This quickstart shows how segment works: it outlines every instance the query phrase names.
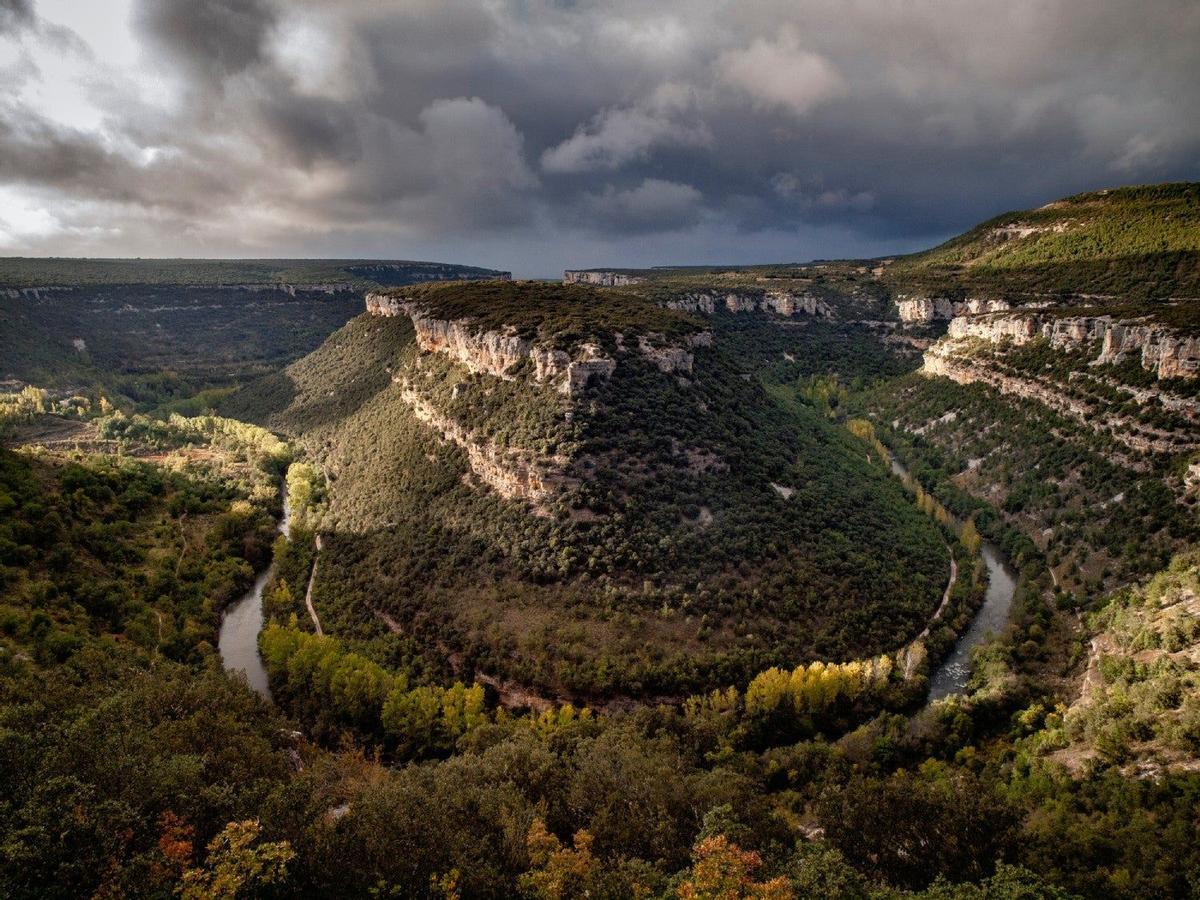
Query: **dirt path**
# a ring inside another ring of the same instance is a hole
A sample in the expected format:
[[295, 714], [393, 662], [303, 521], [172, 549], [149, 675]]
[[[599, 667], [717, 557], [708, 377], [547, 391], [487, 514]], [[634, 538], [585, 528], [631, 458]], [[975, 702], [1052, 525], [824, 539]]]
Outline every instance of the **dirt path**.
[[947, 545], [946, 549], [949, 553], [951, 569], [949, 579], [939, 606], [922, 632], [918, 635], [918, 640], [928, 637], [933, 625], [938, 622], [950, 602], [952, 591], [957, 579], [958, 571], [957, 562], [952, 549]]
[[305, 600], [307, 608], [314, 625], [317, 636], [323, 636], [324, 634], [321, 624], [313, 603], [313, 587], [315, 580], [319, 558], [319, 554], [322, 548], [322, 542], [320, 534], [316, 534], [315, 541], [316, 553], [307, 587]]

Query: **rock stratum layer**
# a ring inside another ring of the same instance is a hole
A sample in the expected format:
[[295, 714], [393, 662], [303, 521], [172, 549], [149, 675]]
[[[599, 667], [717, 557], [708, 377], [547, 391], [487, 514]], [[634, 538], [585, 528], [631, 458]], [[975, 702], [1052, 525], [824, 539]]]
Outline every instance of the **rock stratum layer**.
[[[609, 381], [622, 358], [639, 356], [665, 374], [686, 379], [694, 375], [695, 348], [712, 346], [712, 332], [697, 331], [668, 340], [662, 333], [652, 331], [634, 336], [614, 335], [615, 347], [605, 352], [598, 338], [581, 338], [563, 347], [518, 334], [516, 327], [484, 328], [471, 318], [449, 319], [436, 317], [425, 305], [391, 294], [371, 293], [365, 298], [368, 314], [378, 317], [407, 317], [413, 326], [416, 344], [421, 351], [447, 357], [473, 374], [510, 381], [524, 379], [534, 384], [549, 387], [563, 395], [561, 413], [570, 421], [576, 403], [587, 391]], [[550, 503], [559, 493], [581, 483], [573, 460], [566, 455], [544, 454], [518, 447], [500, 446], [479, 431], [465, 426], [442, 410], [420, 390], [421, 379], [411, 372], [394, 373], [392, 380], [402, 387], [402, 398], [418, 419], [435, 429], [444, 440], [462, 449], [473, 476], [502, 497], [528, 502], [536, 513], [547, 514]]]
[[1200, 338], [1183, 334], [1161, 325], [1144, 321], [1115, 319], [1112, 315], [1063, 317], [1041, 314], [1014, 314], [1008, 315], [958, 316], [951, 320], [947, 335], [950, 340], [975, 338], [994, 343], [1009, 342], [1016, 347], [1039, 338], [1046, 338], [1054, 348], [1076, 350], [1096, 345], [1099, 349], [1094, 365], [1119, 364], [1130, 358], [1137, 358], [1142, 368], [1161, 379], [1194, 378], [1200, 371]]
[[[469, 319], [448, 320], [436, 318], [420, 304], [384, 294], [372, 293], [366, 296], [367, 312], [376, 316], [406, 315], [412, 321], [418, 345], [424, 351], [444, 354], [463, 364], [472, 372], [512, 380], [524, 362], [529, 361], [534, 381], [548, 383], [567, 396], [577, 397], [590, 386], [607, 381], [616, 369], [618, 360], [607, 354], [593, 340], [580, 340], [564, 350], [520, 335], [514, 329], [492, 330], [480, 329]], [[637, 337], [636, 344], [638, 351], [665, 373], [692, 374], [694, 362], [693, 347], [711, 346], [712, 334], [706, 331], [687, 335], [678, 343], [666, 342], [663, 335], [651, 332]], [[623, 340], [618, 339], [618, 350], [626, 348]]]
[[609, 271], [585, 270], [564, 270], [563, 284], [583, 284], [597, 286], [612, 287], [627, 286], [643, 283], [646, 279], [641, 276]]
[[[1140, 453], [1176, 453], [1200, 447], [1200, 438], [1194, 426], [1198, 416], [1197, 399], [1188, 392], [1175, 393], [1158, 383], [1165, 379], [1193, 380], [1200, 369], [1200, 339], [1151, 321], [1119, 318], [1109, 315], [1073, 316], [1033, 311], [960, 315], [950, 321], [946, 335], [926, 350], [922, 371], [926, 374], [948, 377], [962, 384], [985, 383], [1008, 395], [1035, 400]], [[1054, 350], [1064, 353], [1095, 354], [1088, 364], [1068, 372], [1065, 377], [1048, 365], [1023, 363], [1011, 352], [1040, 340]], [[1148, 388], [1121, 382], [1101, 367], [1121, 364], [1132, 360], [1158, 380]], [[1171, 413], [1177, 426], [1165, 428], [1153, 413], [1156, 406]], [[1138, 407], [1133, 415], [1129, 411], [1131, 402]]]
[[682, 311], [712, 315], [722, 306], [730, 313], [767, 312], [786, 317], [802, 314], [830, 319], [834, 317], [832, 306], [813, 294], [799, 294], [788, 291], [767, 291], [762, 294], [735, 292], [699, 292], [687, 293], [664, 302], [665, 307]]
[[950, 320], [957, 316], [996, 312], [1007, 310], [1011, 307], [1006, 301], [995, 299], [970, 298], [964, 301], [954, 301], [941, 297], [910, 297], [901, 294], [896, 301], [899, 317], [903, 324], [929, 324], [936, 320]]
[[402, 388], [401, 397], [412, 409], [416, 417], [439, 432], [443, 439], [454, 444], [464, 451], [471, 471], [480, 481], [505, 498], [529, 502], [536, 513], [544, 514], [548, 503], [561, 491], [580, 482], [568, 474], [569, 460], [566, 456], [538, 454], [526, 449], [498, 447], [494, 442], [479, 437], [452, 419], [442, 415], [430, 402], [421, 396], [406, 378], [395, 378]]

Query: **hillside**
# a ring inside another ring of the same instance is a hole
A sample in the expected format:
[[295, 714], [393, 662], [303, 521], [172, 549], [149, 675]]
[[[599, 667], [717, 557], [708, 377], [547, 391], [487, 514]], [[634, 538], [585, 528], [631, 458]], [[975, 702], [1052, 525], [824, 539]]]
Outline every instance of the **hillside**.
[[379, 260], [267, 259], [135, 259], [1, 257], [0, 262], [0, 289], [38, 289], [110, 285], [186, 285], [195, 287], [280, 286], [302, 289], [320, 286], [365, 288], [381, 285], [463, 278], [496, 277], [499, 273], [490, 269], [434, 262]]
[[1066, 198], [1037, 209], [997, 217], [931, 251], [897, 260], [882, 274], [895, 299], [904, 334], [925, 345], [919, 376], [893, 382], [859, 398], [891, 444], [923, 472], [926, 485], [964, 510], [982, 502], [1024, 533], [1046, 561], [1051, 590], [1065, 594], [1111, 588], [1154, 571], [1200, 536], [1195, 517], [1200, 449], [1200, 302], [1196, 301], [1200, 260], [1200, 184], [1170, 184], [1116, 189]]
[[886, 272], [899, 293], [925, 293], [959, 297], [981, 295], [1026, 300], [1044, 296], [1102, 295], [1130, 299], [1194, 298], [1200, 296], [1200, 183], [1182, 183], [1118, 188], [1067, 197], [1036, 209], [1004, 213], [929, 251], [898, 259]]
[[852, 659], [895, 650], [924, 626], [945, 586], [949, 560], [941, 535], [886, 474], [868, 463], [855, 439], [802, 406], [780, 404], [724, 350], [703, 319], [637, 298], [577, 287], [487, 282], [469, 285], [425, 286], [368, 295], [369, 314], [355, 319], [309, 356], [230, 401], [229, 409], [293, 436], [320, 461], [332, 486], [318, 596], [339, 633], [369, 637], [391, 626], [463, 668], [566, 695], [672, 694], [748, 677], [766, 666], [813, 658]]

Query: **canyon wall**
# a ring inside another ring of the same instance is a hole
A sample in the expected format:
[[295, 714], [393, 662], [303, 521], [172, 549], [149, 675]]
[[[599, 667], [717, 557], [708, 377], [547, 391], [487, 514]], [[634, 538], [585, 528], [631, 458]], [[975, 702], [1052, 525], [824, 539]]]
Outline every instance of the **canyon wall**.
[[973, 338], [999, 344], [1005, 342], [1019, 346], [1037, 338], [1046, 338], [1054, 348], [1074, 350], [1098, 345], [1098, 354], [1093, 362], [1097, 365], [1117, 364], [1136, 356], [1142, 368], [1161, 379], [1193, 378], [1200, 374], [1200, 338], [1186, 335], [1156, 323], [1137, 320], [1120, 320], [1110, 316], [1053, 317], [1043, 314], [1031, 313], [1010, 315], [960, 316], [951, 320], [946, 338], [952, 341]]
[[700, 291], [683, 294], [663, 302], [664, 307], [690, 312], [712, 315], [720, 305], [732, 313], [762, 311], [786, 317], [802, 314], [833, 319], [834, 311], [825, 301], [811, 294], [798, 294], [787, 291], [767, 291], [762, 294], [731, 292], [724, 293]]
[[494, 442], [480, 439], [456, 422], [440, 414], [435, 407], [419, 395], [406, 379], [395, 379], [402, 386], [401, 397], [413, 410], [416, 417], [439, 432], [443, 439], [456, 445], [464, 451], [470, 468], [476, 477], [502, 497], [528, 501], [539, 514], [547, 513], [546, 505], [560, 491], [579, 482], [567, 474], [569, 459], [560, 455], [540, 455], [525, 449], [499, 447]]
[[946, 298], [934, 297], [900, 295], [896, 300], [900, 321], [906, 324], [928, 324], [936, 320], [948, 320], [960, 315], [971, 315], [1008, 310], [1010, 305], [1004, 300], [990, 300], [979, 298], [969, 298], [964, 301], [952, 301]]
[[[436, 318], [421, 306], [387, 294], [371, 293], [366, 296], [366, 308], [371, 315], [388, 317], [405, 314], [412, 321], [418, 345], [424, 351], [444, 354], [461, 363], [471, 371], [511, 380], [517, 367], [527, 360], [532, 363], [533, 381], [551, 384], [559, 391], [571, 397], [577, 396], [589, 387], [608, 380], [618, 365], [617, 359], [610, 357], [593, 341], [581, 341], [564, 350], [547, 346], [510, 331], [482, 330], [474, 327], [469, 319], [451, 321]], [[711, 345], [712, 332], [699, 332], [686, 337], [679, 343], [667, 343], [661, 334], [638, 335], [637, 350], [664, 373], [692, 373], [694, 361], [692, 348]]]
[[646, 281], [644, 277], [609, 271], [579, 270], [564, 270], [563, 284], [585, 284], [597, 286], [614, 287], [633, 285]]
[[990, 360], [957, 355], [953, 344], [939, 342], [925, 354], [922, 374], [947, 377], [961, 384], [981, 383], [989, 385], [1004, 394], [1035, 401], [1115, 440], [1138, 453], [1179, 453], [1200, 448], [1200, 442], [1193, 431], [1179, 432], [1159, 428], [1128, 416], [1105, 404], [1071, 395], [1062, 385], [1051, 380], [1007, 371]]

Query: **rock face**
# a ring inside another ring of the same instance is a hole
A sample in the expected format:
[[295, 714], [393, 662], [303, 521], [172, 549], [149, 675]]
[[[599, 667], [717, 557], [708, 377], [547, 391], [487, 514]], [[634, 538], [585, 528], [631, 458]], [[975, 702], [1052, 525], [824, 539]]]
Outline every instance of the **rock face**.
[[[485, 330], [469, 318], [450, 321], [432, 316], [427, 307], [398, 295], [370, 293], [365, 300], [369, 314], [382, 317], [407, 316], [413, 324], [417, 344], [424, 352], [445, 354], [474, 373], [507, 380], [521, 378], [553, 387], [568, 398], [555, 404], [569, 422], [576, 411], [576, 402], [588, 389], [611, 378], [620, 360], [635, 354], [645, 358], [665, 374], [693, 375], [695, 348], [712, 346], [712, 332], [695, 332], [681, 339], [667, 340], [663, 333], [645, 333], [627, 341], [624, 335], [614, 334], [616, 349], [611, 357], [594, 341], [582, 340], [563, 349], [520, 335], [514, 329]], [[550, 455], [523, 448], [499, 446], [485, 435], [465, 427], [439, 410], [436, 404], [420, 392], [420, 379], [411, 378], [411, 372], [393, 374], [393, 381], [402, 387], [401, 397], [419, 419], [434, 428], [443, 439], [462, 448], [473, 476], [501, 496], [529, 502], [537, 513], [548, 514], [550, 501], [562, 491], [580, 483], [571, 459], [562, 455]], [[453, 396], [460, 397], [461, 384], [455, 386]]]
[[958, 356], [953, 343], [940, 341], [925, 353], [922, 374], [947, 377], [961, 384], [980, 383], [990, 385], [1005, 394], [1032, 400], [1076, 420], [1099, 433], [1108, 435], [1131, 449], [1141, 453], [1177, 453], [1195, 449], [1200, 446], [1193, 433], [1181, 434], [1150, 426], [1098, 404], [1068, 395], [1059, 384], [1046, 380], [1015, 374], [981, 360]]
[[[419, 348], [425, 351], [445, 354], [463, 364], [473, 373], [484, 373], [503, 378], [511, 378], [510, 370], [526, 359], [534, 356], [534, 347], [530, 342], [514, 334], [472, 329], [468, 321], [451, 321], [434, 318], [415, 305], [389, 299], [388, 305], [372, 307], [372, 299], [378, 295], [369, 295], [367, 302], [368, 310], [377, 315], [395, 315], [403, 313], [411, 319]], [[539, 353], [542, 373], [547, 376], [556, 374], [557, 360]]]
[[[366, 296], [366, 308], [371, 315], [387, 317], [405, 315], [412, 321], [418, 345], [424, 351], [446, 354], [472, 371], [511, 380], [517, 367], [527, 359], [532, 363], [534, 381], [553, 384], [558, 390], [571, 397], [578, 396], [590, 387], [608, 380], [617, 367], [617, 360], [609, 357], [593, 342], [582, 342], [566, 350], [547, 347], [511, 332], [478, 330], [469, 319], [451, 321], [435, 318], [419, 305], [388, 295], [373, 293]], [[711, 345], [711, 332], [702, 332], [685, 338], [683, 346], [664, 344], [662, 335], [651, 334], [638, 336], [638, 350], [665, 373], [692, 372], [693, 358], [690, 348]]]
[[798, 294], [787, 291], [767, 291], [762, 294], [743, 292], [698, 292], [679, 295], [662, 303], [668, 308], [710, 315], [714, 314], [718, 306], [723, 306], [729, 313], [768, 312], [787, 318], [800, 314], [825, 318], [834, 318], [833, 309], [823, 300], [811, 294]]
[[499, 447], [492, 442], [479, 440], [458, 423], [443, 416], [406, 383], [402, 381], [401, 397], [413, 410], [418, 419], [428, 424], [440, 433], [443, 439], [455, 444], [465, 452], [470, 469], [480, 481], [505, 498], [523, 500], [531, 503], [537, 512], [544, 513], [548, 502], [561, 490], [579, 482], [567, 475], [568, 459], [557, 455], [540, 455], [527, 450]]
[[638, 284], [645, 281], [644, 277], [609, 271], [583, 270], [564, 270], [563, 284], [585, 284], [597, 286], [616, 287]]
[[1009, 305], [1006, 301], [977, 298], [969, 298], [965, 301], [953, 302], [947, 298], [935, 297], [909, 297], [902, 295], [896, 299], [900, 321], [906, 324], [928, 324], [936, 320], [948, 320], [960, 315], [970, 315], [1009, 310]]
[[1017, 347], [1039, 337], [1047, 339], [1054, 348], [1074, 350], [1098, 344], [1100, 352], [1093, 362], [1097, 365], [1118, 364], [1136, 355], [1142, 368], [1155, 374], [1156, 378], [1193, 378], [1200, 374], [1200, 338], [1179, 333], [1161, 325], [1133, 320], [1117, 320], [1110, 316], [1053, 317], [1042, 314], [959, 316], [950, 321], [947, 337], [951, 340], [975, 338], [994, 343], [1010, 342]]

